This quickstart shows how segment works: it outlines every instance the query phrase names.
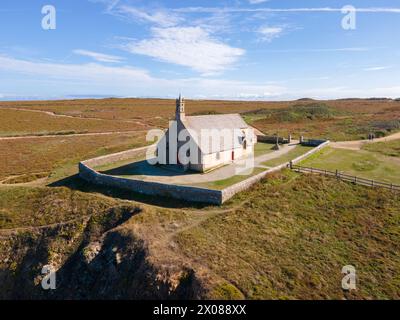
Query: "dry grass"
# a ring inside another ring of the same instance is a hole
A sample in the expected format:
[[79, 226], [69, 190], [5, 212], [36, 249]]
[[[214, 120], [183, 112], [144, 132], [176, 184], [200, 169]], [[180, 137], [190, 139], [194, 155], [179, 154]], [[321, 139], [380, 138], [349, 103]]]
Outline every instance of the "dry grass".
[[54, 134], [63, 135], [92, 132], [103, 132], [126, 131], [145, 130], [146, 126], [137, 123], [118, 120], [102, 120], [62, 117], [57, 117], [44, 113], [21, 110], [17, 110], [0, 108], [0, 136], [17, 136], [33, 134], [34, 135], [43, 135]]
[[395, 141], [385, 142], [381, 142], [363, 145], [362, 149], [373, 152], [386, 155], [386, 156], [395, 157], [400, 157], [400, 140], [393, 140]]
[[[371, 130], [380, 131], [387, 126], [394, 120], [400, 120], [400, 103], [392, 100], [372, 100], [351, 99], [347, 100], [320, 101], [308, 100], [285, 102], [265, 102], [259, 101], [255, 102], [239, 101], [187, 101], [187, 113], [191, 115], [215, 113], [238, 113], [247, 114], [249, 123], [269, 134], [274, 134], [278, 132], [283, 135], [291, 133], [297, 135], [302, 134], [308, 137], [315, 137], [329, 138], [333, 140], [348, 140], [364, 138]], [[85, 118], [98, 118], [111, 120], [115, 122], [123, 120], [131, 120], [138, 121], [151, 127], [167, 127], [169, 119], [173, 119], [175, 108], [175, 101], [165, 99], [106, 99], [94, 100], [89, 100], [0, 102], [0, 107], [17, 107], [26, 109], [50, 111], [55, 113]], [[329, 119], [322, 118], [283, 122], [272, 121], [265, 117], [252, 116], [251, 113], [263, 110], [280, 110], [289, 109], [294, 106], [303, 106], [318, 103], [323, 103], [342, 114]], [[72, 129], [83, 128], [80, 126]]]
[[0, 140], [0, 181], [10, 176], [21, 175], [38, 172], [52, 174], [53, 179], [60, 178], [77, 173], [77, 164], [81, 161], [93, 157], [116, 152], [145, 145], [145, 139], [142, 133], [130, 133], [128, 134], [115, 134], [99, 136], [69, 136], [46, 138], [33, 138], [13, 140]]
[[[357, 186], [322, 177], [287, 172], [270, 177], [232, 200], [221, 208], [194, 208], [170, 209], [141, 204], [142, 213], [134, 216], [123, 225], [124, 230], [130, 231], [134, 237], [146, 244], [146, 259], [156, 271], [175, 270], [183, 267], [193, 269], [207, 298], [292, 299], [373, 299], [400, 299], [400, 258], [398, 254], [400, 247], [399, 196], [389, 192]], [[10, 187], [0, 189], [0, 224], [1, 228], [36, 226], [67, 221], [79, 217], [84, 217], [116, 207], [122, 206], [124, 202], [99, 195], [74, 192], [64, 188], [33, 188]], [[341, 268], [347, 264], [355, 265], [357, 272], [357, 290], [347, 294], [341, 288]], [[53, 250], [60, 252], [60, 244], [55, 244]]]
[[[398, 254], [400, 247], [400, 226], [399, 222], [400, 198], [390, 192], [359, 187], [329, 179], [315, 176], [296, 176], [292, 172], [257, 185], [251, 191], [243, 193], [228, 204], [235, 208], [230, 212], [217, 214], [191, 228], [178, 233], [174, 238], [182, 252], [188, 257], [217, 277], [224, 279], [240, 291], [247, 299], [328, 299], [361, 298], [396, 299], [400, 298], [400, 258]], [[348, 264], [356, 266], [358, 281], [358, 290], [348, 294], [341, 289], [341, 268]]]
[[98, 213], [117, 205], [118, 201], [108, 198], [100, 198], [95, 195], [74, 192], [66, 188], [47, 188], [43, 187], [39, 188], [10, 187], [0, 189], [0, 229], [34, 227], [63, 222]]
[[[211, 298], [292, 299], [326, 299], [361, 298], [400, 299], [400, 246], [400, 200], [398, 195], [386, 191], [355, 186], [324, 177], [300, 175], [288, 172], [267, 179], [237, 196], [220, 208], [195, 208], [188, 204], [180, 204], [179, 210], [143, 204], [143, 213], [135, 216], [125, 225], [149, 247], [149, 261], [157, 267], [184, 265], [194, 269]], [[144, 145], [144, 134], [139, 132], [134, 134], [116, 134], [105, 136], [67, 136], [0, 141], [0, 181], [10, 176], [50, 173], [52, 181], [76, 173], [78, 161]], [[106, 199], [99, 195], [75, 193], [63, 188], [2, 187], [0, 189], [0, 227], [37, 226], [46, 223], [56, 223], [97, 212], [120, 203], [120, 200]], [[165, 126], [174, 113], [173, 100], [106, 99], [41, 102], [5, 102], [0, 105], [50, 111], [76, 117], [109, 119], [100, 126], [110, 125], [109, 130], [121, 130], [118, 120], [137, 120], [152, 126]], [[270, 123], [264, 118], [249, 119], [267, 131], [282, 130], [293, 132], [309, 132], [308, 136], [322, 136], [343, 128], [362, 128], [342, 134], [345, 139], [360, 135], [377, 119], [384, 121], [399, 119], [400, 104], [390, 101], [354, 100], [326, 101], [333, 108], [350, 114], [329, 119], [312, 119], [283, 123]], [[262, 109], [286, 109], [299, 102], [256, 102], [188, 101], [188, 114], [247, 112]], [[19, 122], [13, 111], [10, 116], [13, 123], [7, 130], [16, 133], [67, 130], [64, 124], [46, 124], [47, 120], [39, 112], [34, 115], [40, 117], [31, 123]], [[341, 290], [341, 268], [349, 263], [356, 267], [358, 278], [358, 290], [350, 294]], [[71, 130], [96, 130], [87, 123], [99, 120], [77, 118]], [[86, 186], [88, 192], [93, 191], [94, 186]], [[1, 127], [8, 121], [0, 118]], [[149, 197], [146, 201], [160, 204]], [[64, 120], [75, 121], [70, 118], [58, 118]], [[111, 193], [117, 190], [106, 190]]]

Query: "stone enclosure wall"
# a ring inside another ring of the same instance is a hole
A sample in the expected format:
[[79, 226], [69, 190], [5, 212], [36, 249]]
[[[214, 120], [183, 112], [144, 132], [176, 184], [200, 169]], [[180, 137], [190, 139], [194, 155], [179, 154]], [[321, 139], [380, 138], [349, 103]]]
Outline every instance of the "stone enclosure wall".
[[[249, 188], [254, 184], [258, 182], [263, 179], [267, 175], [281, 170], [289, 166], [289, 162], [287, 162], [256, 175], [245, 180], [235, 184], [222, 190], [222, 203], [226, 201], [232, 197], [239, 192], [243, 191]], [[304, 154], [292, 160], [292, 163], [295, 164], [300, 162], [312, 154], [316, 152], [329, 145], [330, 141], [324, 141], [320, 145]]]
[[[247, 189], [257, 182], [263, 179], [266, 175], [281, 170], [289, 165], [288, 162], [265, 171], [257, 175], [235, 184], [222, 190], [216, 190], [190, 186], [176, 185], [117, 177], [104, 174], [98, 172], [93, 168], [109, 163], [126, 160], [139, 156], [145, 155], [147, 150], [156, 146], [152, 146], [130, 150], [118, 153], [84, 161], [79, 164], [79, 176], [83, 179], [94, 184], [123, 189], [152, 196], [164, 196], [182, 200], [206, 203], [220, 205], [228, 200], [238, 193]], [[330, 141], [326, 141], [317, 147], [311, 150], [305, 154], [293, 160], [292, 163], [296, 164], [312, 154], [327, 146]]]
[[152, 146], [135, 149], [87, 160], [79, 163], [79, 176], [83, 179], [93, 184], [118, 188], [148, 195], [155, 196], [164, 196], [182, 200], [216, 204], [218, 205], [222, 203], [222, 194], [220, 190], [214, 190], [203, 188], [187, 186], [180, 186], [154, 182], [117, 177], [104, 174], [98, 172], [93, 168], [110, 163], [126, 160], [144, 155], [150, 149], [155, 150], [156, 148], [153, 144]]

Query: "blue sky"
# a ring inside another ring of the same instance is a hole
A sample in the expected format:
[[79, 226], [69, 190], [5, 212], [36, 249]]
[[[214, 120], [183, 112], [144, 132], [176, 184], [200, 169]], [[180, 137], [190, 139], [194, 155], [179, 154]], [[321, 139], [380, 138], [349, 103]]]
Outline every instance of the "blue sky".
[[[394, 0], [335, 0], [329, 1], [301, 0], [240, 0], [222, 1], [196, 0], [152, 1], [130, 0], [2, 0], [0, 6], [0, 100], [33, 99], [57, 99], [73, 97], [174, 97], [180, 92], [191, 98], [284, 100], [304, 97], [323, 98], [366, 97], [400, 97], [400, 4]], [[43, 5], [53, 5], [56, 10], [56, 30], [42, 29]], [[355, 30], [344, 30], [341, 20], [346, 16], [340, 11], [346, 4], [357, 8]]]

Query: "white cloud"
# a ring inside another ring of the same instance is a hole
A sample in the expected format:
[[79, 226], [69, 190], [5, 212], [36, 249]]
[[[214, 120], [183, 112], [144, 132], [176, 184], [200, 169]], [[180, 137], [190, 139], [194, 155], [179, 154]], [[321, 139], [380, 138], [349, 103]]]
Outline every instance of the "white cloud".
[[96, 3], [101, 3], [105, 5], [106, 5], [106, 12], [110, 12], [112, 9], [120, 3], [120, 0], [89, 0], [89, 2]]
[[[104, 66], [95, 63], [89, 64], [68, 64], [21, 60], [12, 57], [0, 56], [0, 72], [6, 72], [12, 74], [23, 74], [22, 81], [35, 81], [35, 89], [20, 89], [17, 94], [20, 98], [28, 96], [36, 96], [42, 98], [61, 98], [65, 95], [78, 95], [82, 94], [89, 95], [107, 94], [117, 96], [139, 96], [162, 97], [174, 97], [180, 90], [189, 97], [205, 97], [221, 99], [240, 99], [249, 98], [256, 99], [278, 97], [287, 92], [286, 88], [275, 85], [223, 79], [213, 79], [201, 77], [187, 78], [176, 78], [166, 79], [153, 77], [144, 70], [131, 67], [116, 67]], [[50, 97], [48, 91], [50, 86], [58, 89], [52, 91]]]
[[153, 12], [147, 12], [131, 6], [125, 5], [114, 5], [111, 10], [108, 10], [108, 13], [121, 17], [130, 19], [132, 21], [148, 22], [157, 25], [161, 27], [172, 27], [177, 25], [184, 20], [183, 18], [171, 11], [162, 10], [160, 9]]
[[270, 42], [271, 41], [276, 38], [280, 37], [284, 30], [284, 28], [282, 27], [276, 27], [264, 26], [258, 29], [258, 33], [262, 34], [261, 35], [261, 40]]
[[288, 49], [266, 50], [266, 52], [285, 53], [296, 53], [294, 52], [302, 53], [306, 53], [310, 52], [312, 53], [317, 52], [315, 53], [324, 52], [367, 52], [378, 48], [358, 47], [346, 47], [344, 48], [320, 48], [300, 49]]
[[[306, 12], [304, 13], [313, 12], [342, 12], [342, 8], [322, 7], [295, 8], [242, 8], [224, 7], [220, 8], [216, 7], [184, 7], [182, 8], [174, 9], [175, 12], [186, 13], [253, 13], [257, 12], [272, 13], [294, 13], [299, 12], [297, 13]], [[400, 8], [369, 7], [371, 8], [356, 8], [358, 13], [400, 13]]]
[[381, 97], [396, 98], [400, 97], [400, 86], [385, 87], [377, 88], [364, 88], [350, 87], [340, 86], [338, 87], [323, 87], [315, 88], [308, 90], [290, 90], [290, 98], [308, 97], [316, 99], [329, 99], [352, 98], [362, 98]]
[[364, 71], [379, 71], [393, 68], [390, 66], [376, 66], [378, 67], [373, 67], [365, 68]]
[[137, 42], [132, 42], [125, 45], [125, 49], [132, 53], [146, 55], [167, 62], [192, 68], [194, 70], [204, 74], [208, 74], [220, 72], [226, 69], [235, 63], [245, 52], [245, 50], [227, 45], [211, 37], [210, 33], [199, 27], [177, 27], [173, 28], [152, 28], [153, 36], [151, 39], [147, 39]]
[[251, 4], [259, 4], [264, 3], [270, 0], [249, 0], [247, 1]]
[[[221, 99], [266, 100], [274, 100], [295, 99], [307, 96], [315, 98], [328, 99], [355, 97], [365, 98], [374, 96], [400, 98], [400, 87], [396, 84], [392, 86], [375, 88], [363, 88], [339, 86], [335, 87], [317, 87], [310, 89], [289, 88], [279, 85], [267, 83], [198, 77], [190, 78], [180, 78], [174, 77], [170, 79], [156, 78], [149, 75], [147, 71], [127, 66], [123, 67], [105, 66], [96, 63], [86, 64], [73, 64], [53, 63], [23, 60], [5, 56], [0, 56], [0, 72], [15, 75], [22, 75], [20, 82], [32, 81], [35, 85], [33, 89], [23, 86], [13, 95], [1, 93], [0, 99], [21, 99], [25, 97], [40, 98], [62, 98], [68, 95], [78, 95], [94, 96], [98, 95], [123, 96], [173, 97], [181, 90], [187, 97], [197, 97]], [[4, 81], [0, 79], [0, 86], [7, 84], [7, 76]], [[54, 88], [49, 95], [50, 87]], [[18, 80], [14, 80], [17, 85]]]
[[95, 63], [83, 64], [67, 64], [53, 63], [38, 61], [31, 61], [13, 58], [5, 56], [0, 56], [0, 70], [24, 74], [50, 77], [53, 79], [88, 80], [97, 82], [114, 80], [111, 79], [118, 78], [120, 81], [124, 80], [128, 80], [132, 81], [137, 80], [142, 81], [151, 79], [146, 70], [126, 66], [124, 67], [110, 67]]
[[[219, 13], [208, 15], [201, 15], [201, 17], [192, 19], [187, 22], [192, 26], [197, 26], [213, 34], [217, 33], [221, 34], [222, 33], [228, 33], [234, 31], [234, 27], [232, 21], [232, 15], [229, 14]], [[236, 27], [237, 29], [237, 24]]]
[[80, 49], [77, 49], [72, 52], [75, 54], [89, 57], [97, 61], [102, 62], [118, 63], [122, 61], [124, 59], [123, 58], [116, 56], [99, 53], [97, 52]]

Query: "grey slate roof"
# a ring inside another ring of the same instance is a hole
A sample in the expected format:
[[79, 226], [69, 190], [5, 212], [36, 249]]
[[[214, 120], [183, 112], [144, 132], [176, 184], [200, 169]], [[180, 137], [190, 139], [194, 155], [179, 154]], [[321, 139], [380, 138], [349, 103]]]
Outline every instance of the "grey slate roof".
[[[242, 135], [240, 132], [235, 132], [235, 129], [239, 130], [242, 129], [248, 129], [249, 127], [239, 114], [225, 114], [221, 115], [215, 115], [193, 116], [186, 116], [183, 123], [188, 130], [195, 133], [193, 136], [201, 150], [204, 154], [208, 154], [218, 152], [234, 149], [240, 147], [239, 142]], [[224, 134], [223, 138], [219, 138], [220, 142], [216, 145], [212, 145], [212, 143], [201, 143], [201, 129], [214, 129], [221, 130]]]

